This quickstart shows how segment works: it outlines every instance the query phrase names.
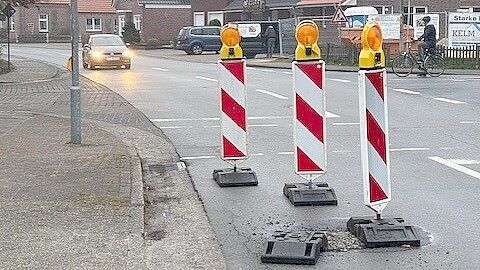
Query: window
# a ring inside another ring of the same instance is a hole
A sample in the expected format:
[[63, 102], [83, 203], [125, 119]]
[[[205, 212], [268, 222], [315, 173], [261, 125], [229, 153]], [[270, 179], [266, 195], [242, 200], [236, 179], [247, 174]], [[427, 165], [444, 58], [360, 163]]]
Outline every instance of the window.
[[48, 32], [48, 15], [46, 14], [40, 14], [39, 17], [39, 32]]
[[101, 19], [99, 18], [87, 18], [86, 25], [86, 31], [102, 31]]
[[194, 35], [202, 35], [203, 33], [202, 34], [202, 29], [200, 28], [195, 28], [191, 30], [191, 34]]
[[121, 36], [123, 36], [123, 33], [125, 25], [125, 15], [119, 15], [118, 20], [118, 34]]
[[393, 14], [393, 6], [375, 6], [375, 7], [377, 10], [379, 14]]
[[207, 28], [203, 29], [203, 31], [204, 36], [205, 35], [218, 36], [220, 35], [219, 29], [217, 28]]
[[408, 24], [413, 26], [413, 14], [426, 14], [428, 11], [427, 7], [419, 6], [413, 6], [411, 7], [410, 8], [410, 12], [408, 8], [409, 7], [404, 7], [404, 14], [409, 14], [410, 16], [405, 15], [404, 18], [405, 20]]
[[203, 12], [194, 12], [194, 26], [204, 26], [205, 24], [205, 13]]
[[480, 12], [480, 7], [475, 7], [471, 9], [473, 10], [471, 11], [476, 12]]
[[134, 15], [133, 17], [133, 21], [135, 25], [135, 28], [139, 31], [141, 31], [141, 15]]

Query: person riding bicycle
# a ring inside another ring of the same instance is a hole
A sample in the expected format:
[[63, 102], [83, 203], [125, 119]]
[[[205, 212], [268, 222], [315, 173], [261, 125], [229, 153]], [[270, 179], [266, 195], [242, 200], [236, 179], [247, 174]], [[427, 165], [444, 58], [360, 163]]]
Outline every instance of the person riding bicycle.
[[419, 50], [419, 56], [420, 58], [419, 60], [422, 64], [425, 59], [426, 55], [426, 51], [428, 50], [436, 47], [436, 29], [432, 22], [431, 24], [431, 19], [429, 16], [425, 16], [422, 20], [424, 21], [425, 25], [424, 34], [417, 39], [422, 42], [419, 42], [418, 46]]

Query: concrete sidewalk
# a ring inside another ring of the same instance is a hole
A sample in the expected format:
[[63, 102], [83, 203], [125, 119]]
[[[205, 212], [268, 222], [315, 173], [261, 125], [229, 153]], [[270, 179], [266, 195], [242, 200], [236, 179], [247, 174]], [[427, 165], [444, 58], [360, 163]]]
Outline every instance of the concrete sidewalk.
[[[82, 77], [83, 143], [79, 146], [69, 144], [69, 74], [50, 65], [25, 59], [16, 59], [15, 66], [20, 67], [6, 77], [10, 83], [0, 83], [0, 205], [0, 269], [225, 269], [224, 259], [201, 202], [193, 186], [187, 170], [169, 140], [140, 112], [119, 95], [107, 88]], [[20, 71], [30, 66], [30, 74]]]

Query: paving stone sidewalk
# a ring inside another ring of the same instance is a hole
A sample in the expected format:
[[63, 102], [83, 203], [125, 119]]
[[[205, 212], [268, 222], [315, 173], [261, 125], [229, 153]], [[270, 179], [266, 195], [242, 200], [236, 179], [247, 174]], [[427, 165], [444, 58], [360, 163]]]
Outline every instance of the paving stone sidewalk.
[[[0, 83], [0, 212], [0, 269], [225, 269], [224, 259], [198, 195], [171, 142], [140, 112], [119, 95], [107, 88], [82, 77], [83, 143], [80, 147], [69, 144], [69, 94], [70, 78], [69, 74], [52, 66], [41, 63], [34, 65], [27, 60], [14, 62], [19, 69], [10, 74], [11, 78], [24, 76], [21, 83]], [[30, 65], [30, 74], [18, 72]], [[165, 195], [165, 190], [172, 191]]]

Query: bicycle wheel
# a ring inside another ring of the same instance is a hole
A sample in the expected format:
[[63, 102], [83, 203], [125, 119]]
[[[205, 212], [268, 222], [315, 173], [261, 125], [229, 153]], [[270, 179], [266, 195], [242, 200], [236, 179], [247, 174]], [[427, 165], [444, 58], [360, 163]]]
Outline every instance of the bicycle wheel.
[[408, 54], [400, 54], [393, 60], [392, 65], [392, 69], [395, 74], [400, 77], [405, 77], [411, 74], [415, 63], [415, 60]]
[[428, 74], [433, 77], [437, 77], [443, 74], [445, 69], [445, 64], [444, 60], [440, 55], [434, 54], [435, 55], [430, 55], [425, 59], [424, 64], [425, 69]]

